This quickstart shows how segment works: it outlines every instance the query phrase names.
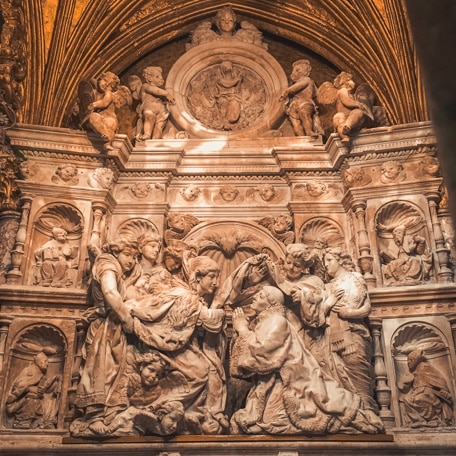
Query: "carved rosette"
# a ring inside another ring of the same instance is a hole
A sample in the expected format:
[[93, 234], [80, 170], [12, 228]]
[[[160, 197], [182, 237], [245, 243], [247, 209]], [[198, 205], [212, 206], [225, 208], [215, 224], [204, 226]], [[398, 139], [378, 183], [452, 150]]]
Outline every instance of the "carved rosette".
[[195, 47], [186, 52], [171, 68], [166, 83], [166, 89], [172, 92], [176, 100], [175, 104], [170, 106], [170, 113], [178, 128], [188, 132], [190, 136], [200, 138], [246, 137], [264, 134], [278, 127], [283, 119], [284, 114], [282, 105], [279, 101], [281, 91], [288, 86], [287, 78], [280, 64], [264, 49], [254, 45], [234, 40], [222, 40], [215, 43], [206, 43]]

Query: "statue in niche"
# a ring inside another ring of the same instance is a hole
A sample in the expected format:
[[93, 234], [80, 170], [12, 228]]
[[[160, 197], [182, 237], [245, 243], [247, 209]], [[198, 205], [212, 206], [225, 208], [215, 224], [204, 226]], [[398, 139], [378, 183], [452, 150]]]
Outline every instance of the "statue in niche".
[[34, 284], [46, 287], [56, 287], [60, 288], [74, 285], [73, 278], [74, 274], [70, 274], [72, 270], [76, 270], [78, 267], [77, 259], [79, 254], [77, 246], [71, 244], [67, 239], [68, 232], [63, 227], [54, 227], [52, 230], [52, 238], [46, 242], [34, 252], [34, 256], [39, 273]]
[[285, 315], [284, 298], [283, 292], [275, 287], [265, 286], [256, 294], [250, 307], [250, 311], [255, 317], [250, 321], [241, 307], [236, 307], [233, 312], [233, 327], [236, 333], [233, 339], [230, 371], [233, 376], [251, 378], [252, 385], [246, 400], [245, 407], [235, 412], [231, 419], [231, 433], [258, 434], [264, 433], [279, 434], [292, 434], [303, 433], [322, 434], [340, 432], [365, 433], [377, 433], [384, 432], [383, 425], [379, 417], [369, 409], [364, 409], [360, 397], [344, 388], [334, 380], [323, 375], [317, 362]]
[[190, 214], [172, 213], [168, 214], [167, 223], [168, 228], [166, 229], [164, 237], [166, 245], [173, 239], [181, 240], [189, 233], [192, 228], [200, 223], [200, 220]]
[[342, 143], [349, 144], [354, 133], [364, 127], [383, 126], [388, 125], [388, 123], [384, 109], [374, 105], [376, 97], [371, 87], [365, 83], [358, 86], [354, 93], [355, 85], [352, 74], [345, 72], [341, 72], [332, 83], [328, 81], [322, 84], [317, 91], [317, 98], [318, 102], [324, 105], [335, 105], [337, 111], [333, 118], [333, 124], [335, 131], [339, 134]]
[[[263, 43], [263, 38], [261, 32], [252, 24], [247, 21], [241, 21], [238, 28], [236, 20], [237, 20], [234, 12], [229, 5], [220, 9], [217, 13], [213, 21], [202, 21], [191, 34], [191, 43], [186, 45], [187, 50], [204, 43], [220, 40], [236, 40], [255, 45], [267, 49], [267, 44]], [[212, 22], [215, 24], [215, 30], [212, 29]]]
[[266, 101], [266, 93], [264, 81], [251, 70], [241, 65], [236, 64], [229, 60], [225, 60], [200, 71], [189, 83], [188, 90], [186, 95], [189, 109], [194, 117], [207, 127], [219, 130], [234, 131], [248, 127], [263, 114]]
[[141, 141], [149, 139], [162, 139], [164, 131], [169, 114], [166, 103], [175, 104], [174, 98], [169, 91], [163, 88], [164, 80], [162, 73], [162, 68], [157, 66], [148, 66], [143, 71], [144, 84], [137, 75], [129, 76], [129, 85], [133, 98], [141, 101], [137, 108], [138, 118], [135, 137], [137, 141]]
[[315, 137], [324, 133], [317, 110], [316, 99], [317, 88], [314, 81], [310, 78], [311, 66], [308, 60], [303, 59], [294, 62], [292, 72], [290, 78], [293, 82], [282, 94], [279, 101], [287, 101], [286, 112], [292, 125], [295, 136], [306, 136]]
[[125, 86], [121, 85], [118, 76], [108, 71], [101, 74], [96, 81], [82, 81], [79, 85], [78, 96], [80, 123], [83, 128], [90, 129], [99, 135], [104, 142], [103, 150], [113, 150], [112, 142], [117, 131], [118, 127], [118, 121], [115, 109], [132, 104], [132, 99], [130, 90]]
[[54, 174], [51, 178], [52, 182], [57, 184], [68, 185], [77, 185], [79, 182], [78, 170], [76, 166], [72, 164], [64, 164], [57, 167]]
[[293, 243], [295, 239], [294, 233], [291, 229], [293, 224], [293, 220], [291, 216], [285, 215], [280, 215], [274, 216], [265, 217], [259, 220], [258, 223], [268, 229], [273, 235], [277, 239], [282, 242], [286, 245]]
[[423, 350], [416, 349], [409, 352], [407, 358], [407, 363], [410, 373], [404, 376], [399, 380], [398, 385], [399, 390], [403, 393], [399, 400], [401, 409], [405, 424], [409, 424], [412, 428], [450, 426], [454, 425], [453, 401], [453, 397], [450, 391], [447, 381], [439, 370], [432, 365], [427, 359]]
[[228, 428], [228, 422], [224, 413], [226, 396], [224, 367], [222, 363], [224, 354], [224, 339], [221, 333], [225, 314], [224, 309], [210, 307], [210, 302], [217, 288], [220, 271], [219, 266], [207, 256], [197, 256], [189, 259], [185, 267], [187, 271], [188, 282], [180, 286], [171, 288], [162, 292], [127, 301], [126, 305], [130, 307], [134, 322], [134, 333], [142, 343], [160, 352], [162, 357], [169, 361], [170, 367], [180, 379], [170, 391], [162, 392], [160, 402], [178, 401], [183, 404], [185, 409], [185, 428], [187, 433], [200, 434], [219, 434]]
[[426, 282], [430, 279], [430, 271], [432, 267], [432, 253], [428, 251], [426, 239], [418, 234], [411, 236], [407, 234], [407, 222], [393, 226], [387, 226], [379, 224], [377, 229], [392, 232], [393, 244], [390, 250], [386, 251], [382, 250], [379, 252], [382, 263], [382, 270], [386, 285], [391, 286], [414, 285]]
[[107, 168], [98, 168], [88, 177], [88, 183], [92, 188], [108, 190], [110, 189], [113, 183], [114, 179], [114, 173], [111, 169]]
[[392, 160], [384, 162], [381, 166], [381, 172], [380, 181], [385, 184], [392, 183], [398, 183], [404, 181], [406, 177], [406, 174], [403, 165], [399, 161]]
[[133, 319], [128, 306], [123, 303], [129, 286], [133, 286], [141, 273], [137, 265], [138, 247], [136, 242], [119, 239], [105, 247], [103, 252], [96, 257], [92, 271], [92, 294], [93, 306], [87, 310], [84, 316], [89, 325], [83, 351], [83, 365], [74, 403], [77, 408], [83, 411], [83, 416], [72, 423], [72, 435], [103, 434], [118, 411], [128, 407], [127, 384], [124, 374], [127, 364], [126, 354], [127, 346], [127, 334], [133, 331]]
[[7, 414], [13, 418], [12, 427], [16, 429], [44, 429], [55, 428], [58, 409], [58, 401], [61, 391], [61, 382], [62, 380], [60, 375], [50, 375], [48, 372], [49, 359], [45, 351], [41, 351], [34, 355], [32, 363], [21, 371], [12, 384], [6, 399], [5, 407]]

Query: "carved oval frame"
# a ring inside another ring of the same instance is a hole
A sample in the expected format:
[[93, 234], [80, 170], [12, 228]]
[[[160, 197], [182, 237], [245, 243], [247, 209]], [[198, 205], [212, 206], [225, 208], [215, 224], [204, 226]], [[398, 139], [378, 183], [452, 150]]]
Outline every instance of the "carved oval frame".
[[[261, 47], [234, 40], [211, 42], [199, 45], [191, 49], [178, 59], [169, 72], [166, 82], [166, 89], [172, 92], [176, 102], [169, 105], [170, 114], [178, 127], [189, 133], [190, 137], [201, 138], [239, 138], [260, 136], [265, 133], [278, 127], [284, 119], [285, 114], [283, 105], [279, 100], [281, 94], [288, 84], [287, 77], [283, 69], [273, 56]], [[228, 59], [234, 64], [245, 67], [257, 75], [264, 81], [267, 98], [263, 114], [247, 128], [231, 131], [217, 130], [206, 127], [193, 116], [187, 104], [186, 95], [191, 80], [200, 72], [209, 67], [220, 63]]]

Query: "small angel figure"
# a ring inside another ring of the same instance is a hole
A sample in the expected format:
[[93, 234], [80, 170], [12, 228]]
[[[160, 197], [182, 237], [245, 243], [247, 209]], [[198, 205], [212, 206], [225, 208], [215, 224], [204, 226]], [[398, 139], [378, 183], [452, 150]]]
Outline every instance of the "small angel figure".
[[295, 234], [291, 229], [293, 224], [293, 220], [291, 216], [287, 215], [279, 215], [277, 216], [271, 216], [265, 217], [259, 220], [258, 219], [258, 223], [268, 229], [275, 238], [282, 242], [286, 245], [293, 243], [295, 239]]
[[169, 91], [163, 88], [164, 80], [162, 73], [162, 68], [157, 66], [148, 66], [143, 71], [144, 84], [137, 75], [131, 76], [128, 81], [134, 99], [141, 101], [137, 108], [138, 116], [138, 120], [136, 126], [136, 140], [140, 141], [150, 139], [162, 139], [163, 133], [169, 114], [167, 107], [166, 102], [174, 104], [175, 100]]
[[387, 125], [387, 120], [383, 109], [374, 105], [375, 95], [371, 87], [366, 83], [359, 85], [354, 94], [355, 85], [352, 74], [346, 72], [342, 72], [334, 79], [334, 83], [326, 82], [321, 85], [317, 91], [317, 99], [320, 104], [329, 105], [335, 104], [337, 112], [333, 117], [333, 124], [343, 143], [348, 144], [354, 131], [364, 127], [383, 125]]
[[118, 127], [118, 121], [115, 109], [132, 104], [131, 92], [126, 86], [120, 85], [120, 79], [113, 73], [108, 71], [101, 74], [99, 78], [95, 81], [90, 81], [84, 80], [80, 82], [78, 91], [79, 101], [80, 123], [83, 128], [91, 129], [97, 133], [105, 141], [104, 150], [113, 150], [112, 142], [117, 131]]
[[315, 101], [317, 90], [315, 83], [309, 76], [311, 71], [311, 66], [309, 60], [301, 59], [293, 63], [293, 69], [290, 78], [293, 82], [282, 94], [278, 101], [287, 101], [287, 105], [285, 109], [291, 123], [296, 136], [306, 136], [315, 137], [324, 132], [320, 122]]

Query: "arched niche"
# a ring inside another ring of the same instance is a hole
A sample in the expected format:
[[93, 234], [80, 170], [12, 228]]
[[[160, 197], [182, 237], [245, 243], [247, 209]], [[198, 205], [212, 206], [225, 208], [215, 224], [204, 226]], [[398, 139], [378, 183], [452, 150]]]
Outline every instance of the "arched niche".
[[[9, 351], [6, 382], [2, 400], [2, 415], [3, 425], [7, 428], [32, 430], [36, 429], [40, 431], [56, 429], [63, 419], [61, 398], [65, 361], [68, 353], [66, 336], [57, 328], [49, 324], [40, 323], [27, 326], [17, 333]], [[44, 368], [43, 361], [47, 364]]]
[[[450, 346], [451, 342], [443, 331], [436, 325], [430, 322], [418, 321], [410, 321], [398, 327], [392, 335], [391, 342], [391, 353], [394, 369], [392, 387], [394, 391], [393, 397], [397, 397], [394, 405], [401, 425], [409, 425], [410, 421], [404, 408], [403, 402], [404, 394], [403, 385], [404, 379], [410, 379], [414, 374], [410, 369], [408, 365], [407, 358], [412, 351], [419, 350], [423, 351], [426, 361], [430, 365], [432, 369], [436, 369], [437, 373], [443, 380], [439, 380], [447, 384], [454, 401], [455, 397], [454, 373], [452, 369]], [[425, 377], [420, 380], [421, 383], [429, 381], [431, 377], [433, 382], [437, 382], [436, 378], [436, 374], [428, 372]], [[453, 402], [452, 408], [453, 418], [454, 416], [454, 404]]]
[[316, 217], [307, 221], [300, 227], [298, 237], [299, 241], [307, 245], [311, 248], [321, 248], [325, 246], [330, 247], [337, 247], [346, 248], [345, 243], [345, 239], [342, 228], [337, 223], [330, 219], [322, 217]]
[[[375, 216], [377, 250], [379, 255], [383, 285], [391, 286], [416, 285], [432, 281], [434, 277], [434, 270], [432, 258], [430, 238], [425, 215], [421, 209], [411, 202], [399, 200], [386, 204], [379, 208]], [[422, 244], [419, 248], [417, 243]]]
[[159, 234], [160, 232], [157, 227], [152, 221], [142, 218], [133, 218], [135, 219], [130, 219], [120, 224], [116, 231], [116, 237], [123, 238], [131, 240], [138, 240], [142, 236], [146, 236], [149, 234]]
[[199, 255], [206, 255], [210, 257], [219, 264], [221, 271], [221, 283], [246, 259], [257, 254], [264, 253], [269, 255], [273, 261], [276, 261], [285, 255], [285, 245], [280, 242], [271, 235], [271, 233], [261, 226], [241, 221], [219, 221], [215, 222], [202, 223], [193, 228], [183, 240], [187, 244], [195, 246]]
[[[45, 206], [36, 214], [32, 229], [29, 250], [27, 268], [30, 272], [28, 276], [28, 285], [34, 285], [61, 288], [76, 287], [80, 286], [82, 271], [81, 261], [83, 261], [81, 249], [81, 244], [84, 228], [84, 218], [79, 209], [72, 205], [64, 203], [54, 203]], [[65, 230], [65, 241], [56, 241], [55, 229]], [[46, 262], [48, 273], [43, 273], [43, 266]]]

